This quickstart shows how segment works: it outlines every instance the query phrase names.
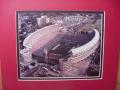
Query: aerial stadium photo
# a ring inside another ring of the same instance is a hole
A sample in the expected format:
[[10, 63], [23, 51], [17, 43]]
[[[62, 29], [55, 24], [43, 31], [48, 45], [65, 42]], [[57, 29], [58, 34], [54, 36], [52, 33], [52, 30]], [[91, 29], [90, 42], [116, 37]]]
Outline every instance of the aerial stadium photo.
[[101, 79], [102, 77], [103, 66], [104, 36], [104, 12], [92, 11], [18, 11], [16, 12], [17, 36], [17, 55], [18, 77], [19, 79], [30, 80], [51, 80], [70, 79]]

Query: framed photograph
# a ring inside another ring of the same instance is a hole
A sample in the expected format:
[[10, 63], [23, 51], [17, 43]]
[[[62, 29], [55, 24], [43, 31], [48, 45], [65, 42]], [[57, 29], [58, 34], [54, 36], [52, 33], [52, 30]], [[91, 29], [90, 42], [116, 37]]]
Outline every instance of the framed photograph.
[[1, 0], [0, 5], [0, 54], [1, 70], [2, 86], [3, 90], [115, 90], [116, 86], [117, 76], [118, 60], [120, 45], [120, 29], [119, 18], [120, 14], [119, 9], [119, 0], [111, 0], [107, 1], [99, 0], [93, 0], [92, 2], [89, 0], [49, 0], [51, 1], [45, 0]]
[[86, 11], [19, 11], [15, 14], [17, 14], [17, 22], [16, 20], [17, 28], [17, 42], [18, 48], [17, 46], [18, 54], [18, 73], [19, 79], [33, 80], [33, 79], [37, 80], [46, 79], [46, 80], [53, 79], [59, 80], [60, 79], [102, 79], [103, 54], [104, 31], [104, 12]]

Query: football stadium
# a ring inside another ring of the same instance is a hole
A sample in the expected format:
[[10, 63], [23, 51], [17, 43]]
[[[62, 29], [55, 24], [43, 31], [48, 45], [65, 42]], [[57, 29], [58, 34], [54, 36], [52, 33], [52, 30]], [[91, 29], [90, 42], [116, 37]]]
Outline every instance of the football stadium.
[[18, 13], [18, 40], [19, 52], [18, 50], [19, 56], [19, 60], [18, 62], [20, 78], [36, 78], [40, 79], [57, 78], [87, 78], [96, 77], [100, 78], [101, 76], [102, 64], [102, 41], [103, 37], [102, 24], [103, 14], [101, 13], [68, 13], [62, 12], [58, 13], [54, 12], [42, 13], [19, 12], [21, 13]]

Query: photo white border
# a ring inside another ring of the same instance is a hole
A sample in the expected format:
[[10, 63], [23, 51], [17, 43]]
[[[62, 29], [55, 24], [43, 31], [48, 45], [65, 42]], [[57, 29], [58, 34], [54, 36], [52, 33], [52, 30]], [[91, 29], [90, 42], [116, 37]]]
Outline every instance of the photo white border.
[[[17, 67], [17, 80], [20, 81], [66, 81], [81, 80], [102, 80], [103, 78], [103, 74], [104, 58], [104, 51], [105, 35], [105, 11], [101, 11], [99, 10], [100, 11], [93, 10], [89, 10], [91, 11], [87, 10], [82, 11], [84, 10], [81, 11], [77, 10], [72, 11], [70, 10], [65, 11], [67, 10], [55, 10], [55, 11], [53, 10], [49, 11], [51, 10], [41, 11], [43, 10], [38, 11], [34, 10], [36, 11], [28, 11], [30, 10], [26, 11], [27, 10], [23, 11], [19, 11], [21, 10], [15, 12], [16, 23], [15, 21], [16, 25], [15, 23], [16, 37], [16, 58], [17, 62], [16, 60], [17, 64], [16, 63]], [[39, 12], [66, 12], [71, 13], [76, 12], [80, 13], [78, 12], [83, 13], [81, 12], [86, 13], [99, 13], [103, 14], [102, 21], [101, 20], [102, 26], [101, 25], [102, 29], [101, 27], [102, 30], [100, 31], [103, 31], [101, 35], [101, 41], [102, 39], [100, 47], [101, 45], [102, 49], [102, 53], [100, 50], [101, 53], [100, 54], [100, 67], [101, 67], [99, 71], [99, 73], [100, 71], [99, 76], [94, 76], [78, 77], [46, 77], [48, 78], [44, 77], [25, 77], [21, 78], [20, 76], [19, 67], [19, 52], [18, 48], [19, 50], [18, 37], [19, 36], [18, 33], [19, 35], [18, 30], [18, 16], [17, 16], [19, 12], [36, 12], [34, 13]]]

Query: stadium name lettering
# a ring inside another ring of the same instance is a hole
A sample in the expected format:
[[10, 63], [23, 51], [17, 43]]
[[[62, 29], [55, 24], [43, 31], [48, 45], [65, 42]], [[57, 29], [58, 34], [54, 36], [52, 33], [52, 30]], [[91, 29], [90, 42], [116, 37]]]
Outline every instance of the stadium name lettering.
[[78, 22], [83, 21], [87, 21], [87, 18], [86, 17], [78, 16], [68, 16], [63, 19], [66, 21], [73, 21], [71, 22], [76, 21], [80, 21]]

